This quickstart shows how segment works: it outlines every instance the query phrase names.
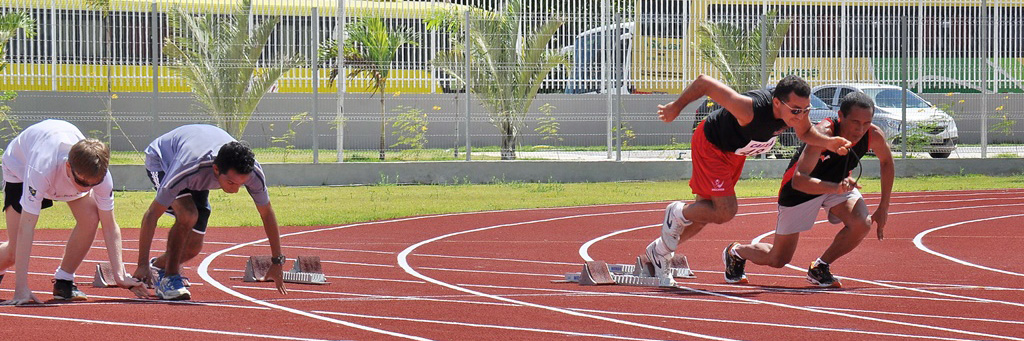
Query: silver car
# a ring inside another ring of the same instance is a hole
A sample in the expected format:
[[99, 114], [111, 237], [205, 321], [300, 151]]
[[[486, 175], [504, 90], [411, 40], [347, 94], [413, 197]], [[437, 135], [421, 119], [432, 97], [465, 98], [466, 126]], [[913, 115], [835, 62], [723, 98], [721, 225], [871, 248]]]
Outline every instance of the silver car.
[[[908, 142], [920, 147], [934, 158], [946, 158], [955, 150], [959, 139], [957, 126], [951, 116], [910, 91], [907, 91], [907, 129]], [[865, 93], [874, 100], [876, 106], [873, 123], [882, 129], [894, 151], [901, 147], [902, 110], [901, 87], [881, 84], [830, 84], [814, 87], [811, 92], [821, 99], [834, 110], [838, 110], [841, 99], [848, 94], [855, 91]]]

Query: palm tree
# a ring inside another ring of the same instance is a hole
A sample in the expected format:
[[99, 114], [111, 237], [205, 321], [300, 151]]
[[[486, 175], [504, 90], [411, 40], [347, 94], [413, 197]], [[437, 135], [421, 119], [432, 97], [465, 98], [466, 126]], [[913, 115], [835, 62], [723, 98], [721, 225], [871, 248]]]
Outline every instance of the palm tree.
[[[346, 65], [352, 69], [346, 77], [356, 77], [364, 75], [370, 78], [371, 89], [378, 95], [381, 106], [381, 131], [379, 149], [379, 159], [383, 161], [385, 157], [387, 120], [385, 95], [387, 88], [387, 84], [393, 64], [397, 58], [397, 52], [403, 45], [418, 45], [413, 31], [405, 26], [399, 26], [391, 30], [387, 28], [384, 21], [378, 16], [369, 16], [350, 23], [346, 29], [345, 45], [343, 49]], [[332, 83], [340, 72], [336, 64], [338, 53], [337, 40], [332, 40], [324, 43], [319, 52], [321, 60], [330, 60], [332, 71], [329, 78]]]
[[179, 7], [170, 12], [170, 26], [175, 34], [165, 39], [165, 53], [176, 61], [172, 68], [187, 81], [196, 99], [207, 113], [211, 115], [217, 124], [236, 138], [241, 138], [249, 120], [264, 95], [282, 75], [302, 62], [302, 57], [297, 54], [284, 56], [274, 60], [265, 60], [260, 64], [261, 56], [269, 38], [280, 18], [274, 16], [264, 20], [254, 20], [252, 28], [249, 19], [253, 16], [251, 0], [242, 0], [240, 5], [229, 16], [217, 16], [209, 14], [193, 15]]
[[[35, 28], [36, 24], [34, 20], [25, 12], [18, 11], [0, 14], [0, 73], [7, 67], [6, 56], [6, 46], [10, 39], [14, 37], [20, 29], [22, 30], [27, 38], [33, 38], [36, 34]], [[0, 94], [0, 122], [4, 122], [0, 127], [0, 139], [4, 145], [18, 134], [20, 129], [15, 119], [7, 114], [11, 108], [5, 103], [15, 99], [17, 95], [14, 91], [2, 91]], [[0, 151], [2, 151], [2, 146], [0, 146]]]
[[[553, 35], [564, 23], [559, 19], [546, 20], [528, 29], [521, 24], [526, 21], [521, 0], [509, 0], [500, 11], [488, 11], [475, 8], [468, 9], [471, 23], [469, 31], [470, 45], [470, 91], [479, 97], [490, 113], [491, 123], [498, 128], [502, 137], [501, 158], [505, 160], [515, 160], [519, 131], [523, 125], [523, 118], [531, 106], [541, 84], [551, 70], [557, 66], [568, 62], [566, 55], [546, 49]], [[452, 49], [442, 52], [432, 61], [436, 66], [464, 84], [465, 49], [463, 21], [465, 12], [450, 10], [434, 13], [428, 21], [428, 28], [448, 30]]]
[[[748, 31], [738, 25], [727, 22], [708, 23], [704, 22], [697, 27], [697, 34], [699, 39], [697, 46], [700, 55], [714, 66], [722, 76], [724, 82], [740, 92], [761, 88], [761, 76], [763, 71], [761, 67], [761, 41], [762, 29], [758, 27]], [[790, 20], [779, 20], [776, 11], [771, 11], [766, 15], [767, 51], [766, 65], [771, 71], [778, 56], [782, 44], [791, 24]]]
[[24, 31], [26, 37], [31, 38], [36, 35], [35, 27], [37, 23], [25, 12], [20, 11], [16, 12], [11, 12], [0, 15], [0, 71], [2, 71], [7, 67], [6, 56], [6, 48], [7, 42], [17, 34], [19, 30]]

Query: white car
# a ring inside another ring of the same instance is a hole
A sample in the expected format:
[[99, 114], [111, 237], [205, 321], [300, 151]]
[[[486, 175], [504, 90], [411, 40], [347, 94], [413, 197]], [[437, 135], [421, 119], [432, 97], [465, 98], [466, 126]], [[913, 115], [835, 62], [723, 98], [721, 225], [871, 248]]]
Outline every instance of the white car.
[[[923, 144], [923, 148], [934, 158], [946, 158], [955, 150], [959, 139], [957, 126], [951, 116], [912, 92], [907, 90], [907, 126], [908, 142]], [[814, 87], [811, 92], [821, 99], [834, 110], [839, 110], [841, 99], [848, 94], [855, 91], [864, 93], [874, 100], [876, 106], [873, 123], [882, 129], [894, 150], [899, 150], [900, 146], [902, 111], [901, 88], [897, 86], [878, 84], [831, 84]]]

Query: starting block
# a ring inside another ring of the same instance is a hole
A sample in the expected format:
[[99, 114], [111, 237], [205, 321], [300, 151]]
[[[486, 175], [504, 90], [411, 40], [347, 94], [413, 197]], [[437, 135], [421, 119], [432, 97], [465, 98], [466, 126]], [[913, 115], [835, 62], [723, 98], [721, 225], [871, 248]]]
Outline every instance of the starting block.
[[670, 264], [670, 277], [659, 278], [652, 275], [654, 271], [653, 266], [644, 256], [637, 257], [635, 264], [607, 264], [601, 261], [589, 261], [585, 263], [581, 272], [566, 273], [564, 280], [558, 282], [575, 282], [581, 285], [600, 285], [615, 284], [633, 286], [658, 287], [676, 287], [675, 278], [697, 278], [689, 267], [685, 256], [679, 254], [673, 258]]
[[115, 287], [117, 286], [115, 277], [115, 273], [109, 263], [100, 263], [96, 265], [96, 271], [92, 285], [93, 287], [102, 288]]
[[[319, 285], [328, 284], [325, 274], [323, 274], [319, 256], [299, 256], [295, 261], [292, 269], [288, 271], [283, 271], [283, 280], [288, 283], [311, 284], [315, 284]], [[246, 282], [264, 282], [271, 281], [266, 276], [272, 264], [271, 256], [251, 256], [246, 264], [245, 274], [242, 279]]]

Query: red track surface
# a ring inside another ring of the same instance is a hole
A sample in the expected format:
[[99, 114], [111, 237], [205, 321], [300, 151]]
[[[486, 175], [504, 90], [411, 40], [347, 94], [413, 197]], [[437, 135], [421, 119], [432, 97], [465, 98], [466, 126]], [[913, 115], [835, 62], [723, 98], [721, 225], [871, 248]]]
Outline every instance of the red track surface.
[[[92, 296], [88, 302], [24, 307], [0, 307], [0, 320], [5, 336], [23, 339], [73, 339], [121, 337], [146, 340], [291, 338], [296, 339], [552, 339], [558, 337], [622, 339], [751, 339], [770, 340], [806, 338], [980, 340], [1024, 338], [1023, 254], [1015, 251], [1024, 241], [1024, 190], [896, 193], [884, 241], [875, 241], [873, 231], [857, 250], [833, 265], [833, 271], [843, 279], [844, 289], [816, 289], [805, 282], [803, 269], [825, 249], [839, 227], [825, 223], [802, 235], [793, 268], [773, 269], [747, 263], [750, 285], [728, 285], [722, 279], [721, 250], [731, 241], [749, 242], [773, 230], [776, 215], [773, 198], [742, 199], [738, 217], [726, 225], [709, 227], [681, 247], [699, 278], [680, 281], [680, 288], [670, 289], [617, 286], [585, 287], [570, 283], [551, 283], [567, 272], [579, 271], [583, 257], [628, 264], [657, 233], [653, 226], [662, 219], [665, 203], [637, 204], [459, 214], [410, 218], [335, 227], [283, 229], [286, 255], [319, 255], [332, 284], [324, 286], [290, 284], [287, 297], [274, 292], [272, 283], [246, 283], [238, 280], [248, 255], [268, 253], [261, 228], [216, 228], [207, 233], [205, 254], [187, 264], [194, 301], [187, 303], [133, 300], [127, 290], [90, 288], [92, 269], [107, 257], [99, 240], [79, 271], [81, 288]], [[50, 282], [69, 230], [37, 230], [30, 284], [42, 299], [49, 299]], [[134, 262], [137, 230], [125, 229], [125, 259]], [[14, 282], [11, 272], [0, 288], [0, 298], [10, 298]], [[914, 244], [919, 235], [923, 246], [945, 257], [923, 251]], [[868, 196], [869, 206], [877, 202], [877, 195]], [[925, 230], [960, 223], [924, 234]]]

